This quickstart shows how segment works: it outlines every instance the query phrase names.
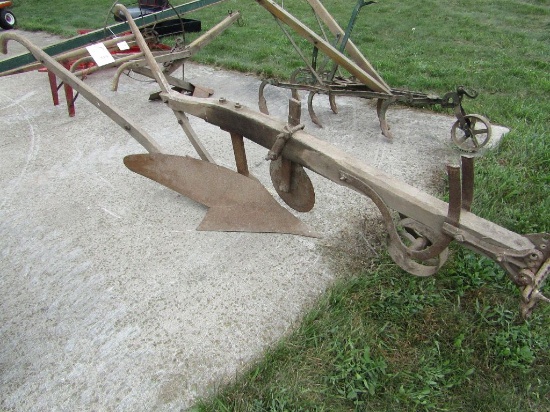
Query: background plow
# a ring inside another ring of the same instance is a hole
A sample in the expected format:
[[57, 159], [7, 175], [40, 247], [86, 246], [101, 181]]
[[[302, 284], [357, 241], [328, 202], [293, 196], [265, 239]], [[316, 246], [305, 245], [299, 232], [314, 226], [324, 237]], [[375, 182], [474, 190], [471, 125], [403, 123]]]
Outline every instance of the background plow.
[[[185, 44], [185, 32], [201, 30], [200, 21], [181, 18], [187, 13], [220, 3], [226, 0], [196, 0], [174, 7], [167, 1], [141, 0], [138, 7], [130, 12], [117, 12], [114, 19], [120, 23], [92, 31], [81, 30], [81, 35], [45, 47], [43, 51], [82, 80], [95, 72], [109, 68], [117, 68], [112, 83], [112, 89], [116, 91], [122, 74], [133, 72], [146, 77], [155, 78], [146, 66], [142, 53], [130, 28], [132, 23], [134, 32], [139, 32], [150, 50], [155, 50], [155, 60], [163, 66], [163, 72], [168, 82], [175, 90], [203, 97], [211, 95], [213, 91], [185, 80], [185, 72], [183, 68], [186, 61], [201, 50], [240, 18], [240, 13], [229, 12], [226, 18], [188, 44]], [[75, 103], [79, 93], [73, 93], [72, 86], [62, 78], [58, 84], [55, 72], [43, 67], [41, 61], [36, 61], [31, 52], [0, 61], [0, 77], [39, 69], [47, 71], [54, 105], [59, 105], [59, 90], [63, 87], [70, 117], [75, 116]], [[90, 46], [101, 46], [112, 55], [111, 59], [98, 63], [88, 50]], [[162, 30], [167, 28], [167, 23], [171, 28], [171, 35], [178, 34], [173, 48], [160, 42]], [[171, 74], [182, 67], [182, 78], [177, 78]], [[138, 16], [130, 22], [126, 21], [125, 13]], [[112, 16], [113, 5], [108, 14], [108, 18]], [[191, 31], [187, 28], [189, 23], [193, 24]], [[150, 98], [155, 99], [157, 95], [153, 94]]]
[[[313, 186], [306, 173], [308, 169], [335, 183], [349, 188], [372, 199], [382, 213], [390, 237], [389, 252], [398, 265], [409, 272], [421, 276], [431, 276], [445, 263], [448, 245], [454, 240], [494, 260], [507, 271], [511, 280], [522, 290], [522, 315], [528, 316], [538, 301], [547, 299], [539, 291], [549, 272], [550, 235], [546, 234], [522, 236], [476, 216], [469, 211], [473, 195], [473, 165], [471, 159], [464, 158], [461, 167], [449, 167], [450, 199], [447, 203], [422, 192], [353, 157], [341, 150], [305, 132], [302, 124], [299, 101], [290, 99], [288, 122], [284, 122], [225, 99], [201, 99], [181, 95], [173, 91], [139, 34], [135, 33], [148, 66], [162, 90], [160, 96], [171, 108], [202, 160], [193, 159], [166, 154], [154, 140], [117, 109], [111, 106], [99, 95], [82, 84], [80, 80], [31, 44], [18, 36], [9, 34], [3, 37], [3, 45], [10, 39], [19, 41], [51, 70], [78, 89], [86, 98], [140, 142], [151, 153], [128, 156], [124, 162], [130, 169], [211, 207], [199, 229], [212, 230], [274, 232], [315, 235], [284, 209], [268, 200], [263, 202], [265, 189], [249, 176], [243, 141], [247, 138], [266, 149], [266, 158], [271, 162], [271, 176], [276, 190], [290, 207], [301, 212], [311, 210], [316, 202]], [[231, 137], [237, 166], [237, 172], [216, 165], [189, 123], [187, 114], [198, 117], [227, 131]]]
[[[376, 108], [382, 134], [389, 139], [394, 139], [386, 118], [387, 109], [395, 102], [415, 106], [438, 106], [452, 110], [457, 119], [451, 128], [451, 139], [462, 151], [475, 152], [487, 145], [492, 135], [491, 124], [484, 116], [466, 113], [462, 105], [463, 98], [477, 98], [477, 92], [467, 90], [461, 86], [441, 97], [440, 96], [390, 87], [350, 39], [360, 9], [376, 2], [370, 1], [358, 0], [345, 30], [343, 30], [319, 0], [308, 0], [322, 33], [318, 34], [272, 0], [256, 0], [259, 4], [272, 14], [281, 29], [303, 61], [306, 67], [293, 72], [289, 82], [283, 82], [273, 79], [263, 80], [259, 90], [259, 109], [264, 113], [269, 113], [264, 93], [265, 86], [270, 85], [291, 90], [293, 98], [298, 99], [298, 90], [308, 91], [307, 107], [310, 117], [315, 124], [322, 125], [313, 108], [313, 99], [316, 94], [328, 95], [331, 109], [334, 113], [338, 112], [335, 96], [347, 96], [376, 100]], [[310, 43], [313, 47], [311, 59], [307, 58], [286, 29], [284, 25], [288, 26], [296, 34]], [[327, 27], [334, 39], [330, 40], [323, 26]], [[346, 77], [340, 73], [341, 68], [350, 74]], [[323, 60], [321, 53], [325, 56]]]

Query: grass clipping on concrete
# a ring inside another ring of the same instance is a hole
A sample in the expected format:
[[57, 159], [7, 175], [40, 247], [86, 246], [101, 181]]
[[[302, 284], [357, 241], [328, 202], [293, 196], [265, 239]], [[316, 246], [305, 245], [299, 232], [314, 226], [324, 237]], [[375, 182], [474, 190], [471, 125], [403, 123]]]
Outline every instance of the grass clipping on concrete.
[[[457, 247], [443, 270], [433, 278], [421, 279], [404, 273], [393, 264], [381, 246], [382, 230], [371, 231], [377, 222], [356, 223], [357, 235], [342, 238], [342, 249], [325, 250], [342, 278], [321, 298], [291, 335], [285, 338], [229, 386], [218, 389], [213, 397], [200, 401], [194, 409], [202, 411], [349, 411], [353, 410], [550, 411], [550, 308], [542, 304], [527, 323], [518, 318], [518, 292], [495, 263]], [[507, 125], [511, 130], [497, 150], [481, 158], [476, 165], [476, 191], [473, 212], [518, 233], [549, 232], [550, 213], [550, 98], [550, 8], [546, 0], [502, 1], [477, 0], [425, 1], [383, 0], [362, 10], [351, 37], [390, 86], [443, 94], [461, 85], [478, 90], [479, 98], [465, 101], [466, 112], [486, 115], [493, 123]], [[231, 9], [243, 12], [243, 24], [234, 26], [194, 57], [198, 62], [285, 79], [302, 63], [269, 14], [252, 0], [231, 0], [189, 15], [202, 21], [204, 28], [212, 27]], [[102, 28], [111, 0], [73, 1], [75, 11], [68, 18], [60, 1], [30, 0], [17, 3], [14, 8], [21, 29], [38, 29], [67, 34], [78, 28]], [[342, 26], [346, 25], [356, 1], [327, 0], [323, 2]], [[312, 27], [315, 23], [305, 1], [287, 0], [283, 5]], [[186, 1], [172, 1], [176, 6]]]

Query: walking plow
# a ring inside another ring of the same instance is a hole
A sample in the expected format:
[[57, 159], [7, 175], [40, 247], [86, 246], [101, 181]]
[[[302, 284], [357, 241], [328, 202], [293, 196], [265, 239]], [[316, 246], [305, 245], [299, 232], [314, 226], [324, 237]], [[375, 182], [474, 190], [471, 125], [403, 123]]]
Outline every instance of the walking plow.
[[[301, 68], [293, 72], [289, 82], [281, 82], [274, 79], [263, 80], [259, 90], [259, 107], [261, 112], [269, 114], [263, 90], [269, 85], [292, 90], [292, 98], [299, 99], [298, 90], [308, 91], [308, 111], [313, 122], [321, 127], [321, 123], [313, 108], [313, 99], [316, 94], [328, 95], [331, 109], [334, 113], [338, 112], [335, 96], [348, 96], [377, 100], [377, 113], [382, 133], [387, 139], [393, 139], [386, 117], [387, 108], [394, 103], [400, 103], [418, 106], [439, 106], [452, 109], [457, 119], [451, 129], [451, 139], [461, 149], [467, 152], [477, 152], [489, 142], [492, 132], [490, 122], [483, 116], [475, 114], [467, 114], [463, 108], [462, 103], [464, 97], [473, 98], [477, 97], [477, 92], [467, 90], [460, 85], [456, 90], [447, 93], [442, 97], [425, 93], [392, 88], [388, 85], [350, 39], [352, 31], [360, 10], [366, 6], [376, 2], [370, 1], [358, 0], [345, 31], [343, 30], [319, 0], [307, 0], [312, 9], [319, 24], [321, 35], [318, 34], [272, 0], [255, 0], [270, 12], [305, 64], [306, 68]], [[288, 26], [298, 35], [313, 45], [313, 52], [310, 61], [298, 46], [284, 25]], [[332, 42], [326, 34], [323, 23], [335, 38]], [[346, 77], [339, 74], [341, 67], [352, 76]], [[325, 59], [321, 59], [320, 52], [325, 55]]]
[[[401, 268], [417, 276], [434, 275], [448, 259], [448, 247], [454, 241], [497, 262], [507, 273], [510, 279], [521, 290], [521, 314], [527, 318], [539, 301], [550, 301], [541, 293], [541, 288], [550, 271], [550, 233], [520, 235], [475, 215], [470, 210], [473, 194], [473, 158], [462, 157], [461, 166], [448, 166], [450, 193], [448, 203], [423, 192], [350, 155], [338, 148], [306, 132], [301, 121], [301, 102], [290, 98], [288, 123], [223, 98], [198, 98], [173, 91], [138, 30], [128, 18], [147, 63], [161, 89], [160, 98], [169, 106], [197, 151], [200, 159], [164, 153], [156, 141], [130, 119], [44, 52], [16, 33], [7, 33], [1, 36], [2, 50], [5, 54], [8, 40], [14, 40], [22, 44], [42, 63], [77, 90], [139, 142], [150, 153], [129, 155], [124, 158], [125, 165], [131, 170], [206, 205], [209, 209], [197, 230], [287, 233], [306, 236], [318, 236], [271, 196], [265, 187], [249, 174], [244, 143], [245, 138], [265, 148], [265, 159], [270, 162], [270, 175], [276, 191], [289, 207], [300, 212], [310, 211], [315, 205], [315, 191], [306, 169], [369, 198], [381, 211], [389, 237], [388, 247], [390, 255]], [[216, 164], [191, 127], [186, 115], [193, 115], [227, 131], [232, 140], [237, 172]]]

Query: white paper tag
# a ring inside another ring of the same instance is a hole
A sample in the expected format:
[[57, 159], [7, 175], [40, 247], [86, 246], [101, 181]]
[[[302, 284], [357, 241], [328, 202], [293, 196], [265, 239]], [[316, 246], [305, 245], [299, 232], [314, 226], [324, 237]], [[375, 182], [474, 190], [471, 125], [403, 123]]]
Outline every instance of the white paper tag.
[[130, 48], [130, 47], [126, 41], [122, 41], [122, 42], [117, 43], [118, 48], [122, 51], [131, 49]]
[[111, 63], [115, 62], [115, 60], [103, 43], [99, 43], [86, 47], [86, 48], [93, 59], [98, 66], [102, 66]]

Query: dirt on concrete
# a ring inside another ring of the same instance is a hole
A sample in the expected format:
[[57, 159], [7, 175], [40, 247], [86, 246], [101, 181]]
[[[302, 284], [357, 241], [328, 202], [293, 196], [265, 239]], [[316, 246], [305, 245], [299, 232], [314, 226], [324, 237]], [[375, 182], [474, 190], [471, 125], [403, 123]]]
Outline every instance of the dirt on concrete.
[[[316, 207], [308, 214], [296, 214], [323, 238], [317, 239], [275, 234], [196, 232], [207, 208], [127, 169], [121, 161], [125, 155], [146, 152], [138, 143], [81, 96], [76, 102], [76, 117], [69, 118], [65, 105], [53, 106], [46, 73], [36, 71], [0, 79], [1, 135], [0, 192], [0, 409], [21, 411], [68, 410], [172, 411], [185, 409], [229, 379], [292, 328], [310, 305], [336, 278], [325, 250], [346, 235], [357, 242], [349, 247], [362, 247], [362, 237], [355, 235], [369, 202], [358, 194], [309, 172], [317, 197]], [[381, 135], [374, 107], [366, 100], [338, 98], [339, 115], [331, 113], [327, 98], [316, 97], [315, 108], [324, 128], [315, 127], [303, 109], [307, 131], [422, 190], [430, 190], [434, 171], [442, 171], [447, 162], [457, 162], [460, 155], [449, 139], [453, 117], [395, 107], [387, 115], [396, 139], [392, 144]], [[85, 81], [124, 111], [173, 154], [196, 156], [172, 113], [164, 104], [146, 99], [159, 87], [141, 76], [122, 77], [117, 93], [110, 91], [113, 69], [90, 75]], [[215, 97], [224, 97], [256, 109], [259, 77], [193, 64], [185, 65], [186, 80], [215, 89]], [[197, 118], [190, 118], [196, 132], [220, 165], [235, 168], [229, 135]], [[266, 150], [246, 141], [250, 170], [277, 198], [270, 181]], [[265, 92], [272, 115], [286, 119], [289, 93], [269, 87]], [[32, 40], [43, 45], [56, 38], [35, 33]]]

